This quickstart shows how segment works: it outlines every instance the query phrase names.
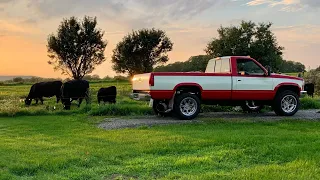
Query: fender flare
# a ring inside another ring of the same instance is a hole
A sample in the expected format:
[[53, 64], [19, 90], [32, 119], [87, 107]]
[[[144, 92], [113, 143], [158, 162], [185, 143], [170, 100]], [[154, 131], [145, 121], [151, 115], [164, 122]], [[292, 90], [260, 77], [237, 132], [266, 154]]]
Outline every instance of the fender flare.
[[279, 89], [284, 86], [294, 86], [298, 88], [299, 90], [298, 96], [299, 95], [300, 97], [300, 91], [303, 89], [296, 83], [281, 83], [277, 85], [274, 89], [274, 94], [276, 95]]

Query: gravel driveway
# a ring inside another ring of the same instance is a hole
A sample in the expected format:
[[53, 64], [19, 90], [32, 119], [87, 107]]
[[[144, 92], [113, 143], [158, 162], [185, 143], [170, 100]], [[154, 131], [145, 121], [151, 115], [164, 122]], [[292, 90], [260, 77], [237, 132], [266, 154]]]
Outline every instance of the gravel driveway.
[[320, 120], [320, 115], [319, 110], [299, 110], [294, 116], [290, 117], [285, 117], [277, 116], [272, 112], [263, 113], [259, 114], [250, 114], [231, 112], [223, 112], [205, 113], [199, 114], [198, 118], [194, 120], [178, 120], [173, 118], [167, 117], [169, 118], [164, 118], [153, 116], [148, 116], [131, 119], [126, 119], [114, 118], [104, 119], [106, 120], [97, 126], [100, 128], [106, 129], [108, 130], [113, 129], [130, 128], [142, 126], [162, 125], [173, 124], [183, 124], [198, 123], [202, 122], [200, 118], [206, 118], [229, 119], [254, 119], [267, 121], [270, 120], [293, 119], [316, 120]]

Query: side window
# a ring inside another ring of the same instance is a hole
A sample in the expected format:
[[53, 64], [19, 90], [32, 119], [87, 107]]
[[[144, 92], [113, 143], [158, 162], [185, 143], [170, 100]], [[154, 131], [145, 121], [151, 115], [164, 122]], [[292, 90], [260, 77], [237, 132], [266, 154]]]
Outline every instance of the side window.
[[214, 60], [210, 60], [208, 64], [205, 72], [208, 73], [214, 73], [215, 71], [215, 67], [216, 61]]
[[216, 73], [220, 73], [221, 68], [221, 64], [222, 60], [216, 60], [216, 63], [214, 72]]
[[230, 69], [230, 59], [223, 59], [221, 60], [213, 60], [209, 61], [209, 63], [208, 64], [205, 72], [208, 73], [227, 73], [231, 72]]
[[226, 73], [230, 72], [230, 60], [228, 59], [224, 59], [222, 60], [221, 61], [221, 67], [220, 72], [222, 73]]
[[265, 72], [259, 67], [256, 63], [249, 59], [238, 59], [237, 62], [237, 68], [238, 74], [251, 75], [264, 75]]

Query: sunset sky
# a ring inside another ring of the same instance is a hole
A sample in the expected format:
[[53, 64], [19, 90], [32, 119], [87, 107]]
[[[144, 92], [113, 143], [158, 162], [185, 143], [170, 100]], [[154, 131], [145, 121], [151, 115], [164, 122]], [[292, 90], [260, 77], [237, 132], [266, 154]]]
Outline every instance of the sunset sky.
[[54, 33], [63, 18], [74, 16], [81, 18], [85, 15], [96, 16], [98, 20], [98, 27], [105, 31], [105, 38], [108, 42], [106, 53], [107, 61], [98, 67], [92, 74], [97, 74], [103, 77], [107, 75], [114, 77], [115, 73], [111, 68], [111, 54], [116, 44], [129, 32], [142, 28], [159, 28], [165, 30], [174, 43], [173, 51], [169, 53], [170, 62], [183, 61], [194, 55], [204, 54], [204, 49], [209, 40], [217, 36], [217, 28], [221, 25], [225, 26], [236, 25], [242, 20], [251, 20], [255, 22], [272, 22], [274, 31], [280, 45], [285, 47], [284, 59], [302, 62], [307, 67], [315, 68], [320, 65], [319, 55], [320, 51], [320, 0], [117, 0], [16, 0], [0, 0], [0, 75], [31, 75], [45, 77], [62, 77], [59, 71], [55, 72], [52, 66], [48, 65], [47, 60], [46, 42], [48, 34]]

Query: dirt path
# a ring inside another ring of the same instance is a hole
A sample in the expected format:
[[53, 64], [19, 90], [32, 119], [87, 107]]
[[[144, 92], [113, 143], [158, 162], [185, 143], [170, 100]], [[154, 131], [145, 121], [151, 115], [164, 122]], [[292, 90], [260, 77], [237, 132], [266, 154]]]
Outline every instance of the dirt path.
[[127, 119], [115, 118], [107, 119], [102, 123], [97, 126], [100, 128], [106, 129], [108, 130], [113, 129], [130, 128], [142, 126], [162, 125], [173, 124], [183, 124], [198, 123], [202, 122], [200, 118], [206, 118], [229, 119], [255, 119], [268, 121], [269, 120], [293, 119], [320, 120], [320, 115], [319, 110], [299, 110], [294, 116], [290, 117], [283, 117], [277, 116], [272, 112], [263, 113], [259, 114], [248, 114], [232, 112], [221, 112], [207, 113], [199, 114], [198, 118], [194, 120], [178, 120], [173, 118], [167, 117], [169, 118], [164, 118], [153, 116], [140, 117], [132, 119]]

